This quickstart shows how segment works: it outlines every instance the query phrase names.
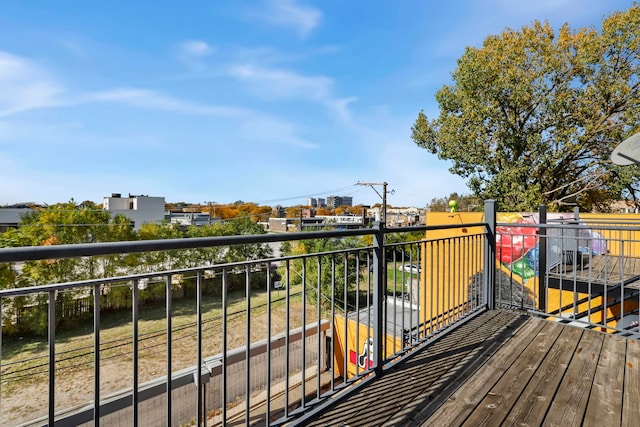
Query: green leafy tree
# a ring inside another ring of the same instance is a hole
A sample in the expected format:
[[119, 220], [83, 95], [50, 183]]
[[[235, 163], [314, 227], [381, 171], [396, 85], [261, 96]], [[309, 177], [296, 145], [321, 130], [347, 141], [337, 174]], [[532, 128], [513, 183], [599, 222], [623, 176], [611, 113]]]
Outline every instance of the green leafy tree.
[[456, 192], [452, 192], [448, 197], [433, 198], [428, 206], [431, 212], [446, 212], [450, 210], [449, 201], [454, 200], [457, 204], [457, 210], [466, 212], [479, 211], [483, 210], [483, 205], [481, 199], [472, 196], [464, 195], [460, 195]]
[[640, 5], [635, 3], [628, 11], [615, 13], [604, 20], [600, 33], [594, 29], [571, 30], [567, 23], [557, 33], [546, 23], [536, 22], [517, 31], [506, 29], [500, 35], [488, 37], [481, 48], [467, 47], [452, 75], [454, 84], [442, 87], [435, 95], [441, 112], [437, 119], [430, 120], [421, 111], [412, 129], [412, 138], [416, 144], [453, 163], [452, 172], [466, 178], [473, 195], [482, 199], [492, 198], [499, 201], [503, 210], [533, 210], [543, 203], [554, 209], [563, 209], [565, 205], [576, 205], [584, 209], [603, 208], [622, 196], [638, 201], [640, 173], [638, 169], [614, 166], [609, 159], [611, 151], [622, 140], [640, 130]]
[[[272, 250], [270, 246], [266, 244], [253, 243], [255, 244], [247, 244], [230, 246], [227, 250], [224, 256], [225, 261], [230, 262], [253, 260], [264, 259], [272, 256]], [[266, 232], [263, 227], [255, 222], [246, 214], [242, 214], [232, 220], [226, 222], [221, 225], [221, 235], [227, 236], [240, 235], [246, 235], [265, 234]]]
[[[91, 243], [131, 238], [133, 233], [130, 221], [123, 217], [111, 218], [110, 213], [99, 209], [91, 202], [86, 201], [78, 205], [72, 200], [68, 202], [50, 206], [45, 209], [35, 210], [23, 217], [18, 229], [11, 230], [4, 234], [2, 242], [3, 246], [29, 246]], [[80, 257], [49, 260], [31, 261], [23, 263], [19, 275], [12, 265], [9, 274], [0, 274], [0, 287], [23, 287], [65, 282], [97, 277], [115, 272], [119, 261], [112, 257]], [[17, 323], [7, 322], [8, 327], [15, 332], [28, 332], [42, 333], [46, 330], [47, 320], [46, 307], [48, 303], [46, 295], [40, 295], [33, 297], [17, 297], [10, 300], [5, 304], [5, 309], [12, 319], [20, 319]], [[81, 320], [72, 313], [75, 309], [75, 299], [86, 294], [82, 291], [69, 291], [56, 293], [56, 321], [58, 325], [69, 324]]]
[[[366, 261], [359, 263], [354, 252], [350, 252], [346, 254], [342, 253], [334, 255], [321, 255], [304, 259], [292, 259], [289, 264], [289, 286], [296, 286], [304, 283], [309, 303], [315, 303], [318, 298], [317, 290], [320, 289], [320, 301], [322, 307], [329, 309], [332, 291], [339, 310], [343, 306], [345, 290], [347, 294], [347, 303], [349, 307], [353, 308], [356, 295], [355, 289], [358, 275], [360, 274], [364, 283], [366, 273]], [[343, 239], [335, 238], [303, 240], [281, 246], [282, 253], [286, 256], [313, 254], [362, 247], [366, 245], [360, 237], [348, 237]], [[280, 268], [279, 274], [283, 278], [287, 277], [286, 265], [284, 263]], [[366, 258], [364, 253], [361, 258]]]

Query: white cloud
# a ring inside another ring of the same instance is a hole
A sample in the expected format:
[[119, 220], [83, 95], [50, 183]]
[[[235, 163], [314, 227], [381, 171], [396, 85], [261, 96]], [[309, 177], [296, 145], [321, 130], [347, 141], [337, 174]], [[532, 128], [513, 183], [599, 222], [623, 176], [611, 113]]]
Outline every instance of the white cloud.
[[60, 85], [42, 69], [35, 64], [23, 58], [0, 50], [0, 117], [6, 116], [33, 109], [61, 105], [60, 97], [62, 90]]
[[189, 40], [181, 43], [179, 47], [183, 53], [192, 57], [204, 57], [209, 55], [216, 50], [211, 46], [205, 42], [200, 40]]
[[151, 90], [132, 88], [121, 88], [98, 92], [85, 95], [78, 100], [81, 102], [111, 102], [124, 104], [148, 109], [165, 111], [186, 114], [228, 117], [233, 116], [240, 116], [252, 114], [251, 110], [233, 107], [212, 105], [186, 101]]
[[332, 90], [334, 82], [331, 78], [324, 76], [307, 76], [288, 70], [262, 67], [247, 64], [229, 67], [229, 74], [236, 79], [246, 82], [257, 95], [272, 99], [291, 98], [309, 100], [325, 106], [329, 111], [333, 115], [346, 123], [350, 123], [350, 117], [348, 105], [356, 100], [356, 97], [340, 98], [333, 95]]
[[250, 65], [239, 65], [230, 67], [230, 74], [236, 78], [252, 84], [261, 94], [275, 98], [298, 97], [309, 98], [317, 100], [325, 99], [329, 97], [330, 89], [333, 83], [332, 79], [322, 76], [304, 76], [288, 70], [273, 69]]
[[266, 0], [265, 7], [260, 10], [253, 11], [249, 14], [250, 18], [268, 23], [269, 24], [289, 28], [295, 30], [301, 37], [305, 37], [318, 26], [322, 18], [322, 12], [315, 8], [298, 4], [295, 0]]
[[206, 67], [205, 59], [217, 50], [215, 47], [210, 45], [206, 42], [201, 40], [186, 40], [176, 45], [176, 56], [181, 62], [194, 71], [203, 71]]

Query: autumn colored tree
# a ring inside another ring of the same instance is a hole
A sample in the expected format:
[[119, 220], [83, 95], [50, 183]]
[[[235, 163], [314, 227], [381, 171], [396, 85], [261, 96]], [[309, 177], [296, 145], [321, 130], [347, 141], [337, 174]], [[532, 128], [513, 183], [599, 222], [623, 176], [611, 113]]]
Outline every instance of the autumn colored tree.
[[473, 195], [481, 199], [493, 198], [499, 201], [502, 210], [532, 210], [544, 203], [557, 210], [576, 205], [583, 209], [606, 208], [610, 201], [625, 197], [638, 202], [640, 191], [640, 168], [613, 166], [609, 154], [618, 143], [640, 130], [640, 6], [636, 2], [629, 10], [612, 14], [604, 20], [600, 31], [584, 28], [572, 30], [567, 23], [556, 32], [546, 23], [536, 22], [517, 31], [506, 28], [500, 35], [488, 36], [481, 48], [467, 47], [452, 75], [453, 84], [443, 86], [435, 95], [440, 107], [439, 117], [431, 120], [421, 111], [412, 129], [412, 138], [417, 145], [453, 163], [450, 171], [467, 179]]
[[310, 209], [310, 206], [296, 205], [286, 208], [286, 214], [285, 214], [287, 218], [298, 218], [301, 216], [301, 212], [306, 209]]

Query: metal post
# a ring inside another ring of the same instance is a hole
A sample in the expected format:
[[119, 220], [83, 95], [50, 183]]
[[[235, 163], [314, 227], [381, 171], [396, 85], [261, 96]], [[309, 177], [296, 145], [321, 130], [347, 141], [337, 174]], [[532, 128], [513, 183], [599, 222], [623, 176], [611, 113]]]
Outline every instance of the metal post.
[[132, 290], [132, 321], [133, 325], [132, 344], [132, 357], [133, 379], [132, 401], [133, 411], [132, 418], [133, 416], [133, 426], [138, 426], [139, 410], [138, 406], [139, 402], [138, 388], [139, 374], [138, 370], [139, 362], [139, 346], [138, 339], [139, 331], [138, 294], [138, 280], [134, 280]]
[[227, 368], [228, 345], [227, 330], [227, 306], [228, 302], [227, 291], [227, 271], [223, 267], [222, 274], [222, 356], [223, 354], [222, 360], [221, 391], [222, 421], [222, 426], [226, 425], [227, 415], [227, 389], [228, 385], [227, 376], [228, 373]]
[[48, 297], [48, 335], [49, 357], [49, 400], [48, 417], [49, 425], [54, 425], [55, 421], [55, 335], [56, 313], [55, 303], [56, 291], [50, 291]]
[[197, 398], [196, 410], [197, 414], [196, 419], [196, 425], [200, 426], [203, 419], [206, 425], [206, 414], [204, 414], [203, 403], [203, 396], [202, 365], [203, 356], [202, 353], [202, 274], [199, 270], [196, 277], [196, 284], [197, 334], [196, 338], [197, 342], [197, 347], [196, 362], [198, 371], [196, 380]]
[[270, 422], [271, 402], [271, 371], [272, 367], [271, 360], [272, 355], [271, 352], [271, 339], [272, 311], [271, 298], [272, 300], [271, 292], [272, 288], [271, 279], [270, 263], [266, 262], [266, 269], [267, 273], [266, 277], [267, 297], [267, 325], [266, 362], [266, 394], [265, 423], [267, 426]]
[[100, 285], [96, 284], [93, 289], [94, 315], [94, 426], [98, 427], [100, 422], [100, 363]]
[[495, 268], [496, 246], [496, 201], [491, 199], [485, 201], [484, 211], [485, 209], [485, 221], [488, 227], [485, 242], [484, 279], [485, 285], [484, 289], [485, 297], [485, 303], [488, 309], [492, 310], [495, 309]]
[[[547, 312], [547, 297], [546, 293], [547, 273], [547, 230], [544, 226], [539, 228], [538, 260], [538, 309], [545, 313]], [[539, 225], [547, 225], [547, 209], [546, 205], [539, 205]]]
[[377, 231], [374, 235], [374, 269], [375, 273], [374, 278], [374, 289], [373, 293], [374, 307], [374, 316], [375, 322], [373, 326], [374, 355], [375, 371], [376, 375], [382, 374], [383, 348], [383, 311], [384, 307], [383, 300], [385, 295], [386, 267], [384, 241], [384, 232], [385, 224], [382, 222], [375, 222], [373, 228]]
[[167, 376], [166, 391], [167, 400], [166, 401], [166, 414], [167, 412], [166, 427], [172, 427], [172, 276], [168, 275], [165, 279], [166, 305], [166, 334], [167, 346], [166, 350], [167, 354], [166, 361]]

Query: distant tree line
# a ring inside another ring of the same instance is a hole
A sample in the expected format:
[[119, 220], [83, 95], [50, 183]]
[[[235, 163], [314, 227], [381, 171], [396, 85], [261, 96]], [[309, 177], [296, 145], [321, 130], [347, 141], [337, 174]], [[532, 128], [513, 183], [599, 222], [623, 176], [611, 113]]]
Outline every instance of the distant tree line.
[[[150, 223], [142, 225], [138, 231], [134, 230], [130, 220], [123, 215], [112, 216], [91, 202], [76, 203], [72, 200], [67, 203], [57, 204], [25, 214], [18, 228], [8, 230], [0, 235], [0, 247], [33, 246], [145, 240], [262, 234], [266, 231], [245, 213], [241, 213], [232, 220], [203, 226], [178, 226], [166, 223]], [[120, 254], [105, 256], [33, 261], [18, 264], [12, 263], [0, 264], [0, 289], [18, 288], [106, 277], [110, 277], [269, 258], [273, 253], [267, 244], [245, 244], [233, 246]], [[47, 319], [46, 315], [47, 295], [6, 298], [2, 301], [3, 332], [10, 334], [42, 333], [46, 331]], [[58, 292], [55, 299], [58, 306], [56, 321], [59, 327], [73, 326], [92, 310], [92, 303], [86, 303], [89, 291]], [[101, 307], [116, 309], [131, 307], [131, 286], [112, 286], [104, 295], [104, 303]], [[164, 283], [159, 286], [145, 286], [140, 293], [141, 303], [157, 301], [164, 298]], [[183, 279], [177, 286], [179, 296], [187, 296], [195, 289], [193, 280]], [[209, 282], [217, 282], [218, 286], [206, 286], [208, 292], [220, 292], [220, 277], [208, 277]], [[251, 275], [257, 285], [266, 283], [264, 272]], [[244, 284], [244, 279], [230, 277], [230, 288], [236, 279]]]

